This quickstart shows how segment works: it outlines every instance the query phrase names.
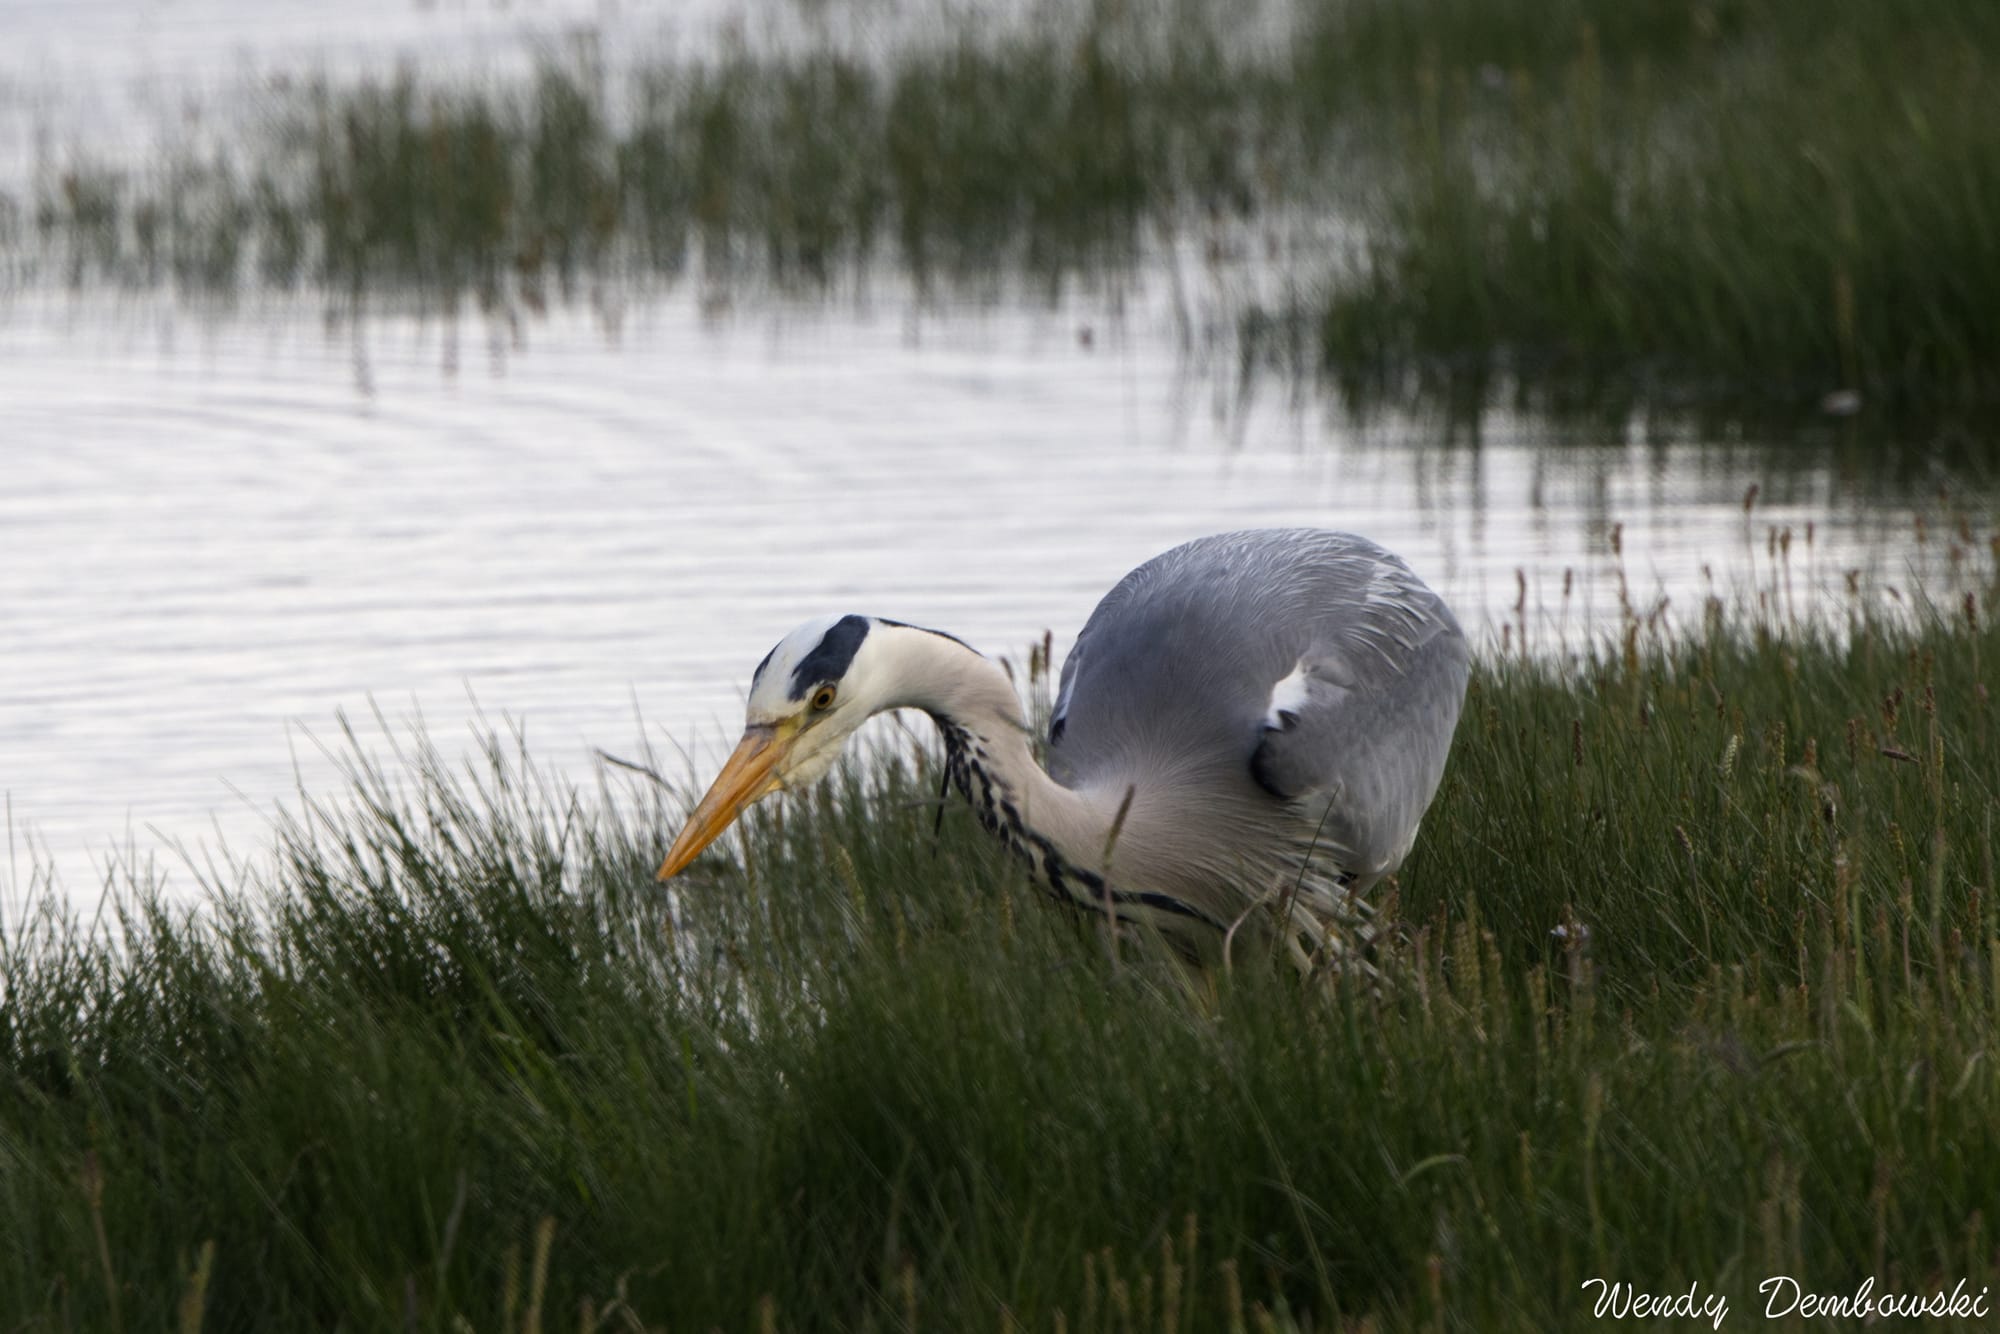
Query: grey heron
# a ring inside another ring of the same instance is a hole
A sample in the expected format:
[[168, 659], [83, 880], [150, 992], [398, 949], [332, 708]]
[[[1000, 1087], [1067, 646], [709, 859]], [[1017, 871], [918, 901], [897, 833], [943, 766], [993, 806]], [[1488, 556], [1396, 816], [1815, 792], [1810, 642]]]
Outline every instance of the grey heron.
[[1441, 778], [1468, 682], [1469, 647], [1449, 608], [1401, 559], [1361, 536], [1309, 529], [1236, 531], [1197, 539], [1152, 558], [1125, 576], [1095, 608], [1063, 666], [1042, 767], [1010, 675], [952, 635], [882, 618], [848, 615], [813, 620], [788, 633], [754, 670], [742, 739], [688, 819], [658, 872], [662, 881], [681, 872], [751, 804], [774, 791], [808, 784], [831, 768], [845, 740], [872, 714], [905, 707], [928, 712], [943, 735], [947, 777], [980, 819], [1061, 900], [1159, 930], [1189, 954], [1214, 959], [1246, 920], [1259, 919], [1303, 969], [1339, 950], [1360, 895], [1404, 862]]

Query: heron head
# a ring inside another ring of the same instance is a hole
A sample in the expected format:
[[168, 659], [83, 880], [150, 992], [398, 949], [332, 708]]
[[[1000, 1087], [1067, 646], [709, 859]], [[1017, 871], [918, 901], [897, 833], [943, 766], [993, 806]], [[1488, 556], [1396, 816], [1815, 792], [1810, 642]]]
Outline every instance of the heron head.
[[753, 674], [743, 737], [690, 816], [657, 874], [662, 881], [678, 874], [752, 804], [775, 791], [808, 785], [831, 769], [845, 740], [886, 702], [885, 681], [869, 642], [873, 621], [860, 615], [848, 615], [808, 621], [787, 635], [766, 656]]

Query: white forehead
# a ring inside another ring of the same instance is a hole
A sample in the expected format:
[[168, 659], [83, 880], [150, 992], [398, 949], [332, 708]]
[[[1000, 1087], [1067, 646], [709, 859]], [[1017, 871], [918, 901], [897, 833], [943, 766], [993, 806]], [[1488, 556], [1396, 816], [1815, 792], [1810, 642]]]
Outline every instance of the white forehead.
[[839, 681], [847, 671], [872, 626], [867, 617], [835, 614], [808, 621], [793, 629], [772, 649], [753, 675], [747, 709], [750, 722], [770, 721], [796, 713], [815, 685], [825, 681]]

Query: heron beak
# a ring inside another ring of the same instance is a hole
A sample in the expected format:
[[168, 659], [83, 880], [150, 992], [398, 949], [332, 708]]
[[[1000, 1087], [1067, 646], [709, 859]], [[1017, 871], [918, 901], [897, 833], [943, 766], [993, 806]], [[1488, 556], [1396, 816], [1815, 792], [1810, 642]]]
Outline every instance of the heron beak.
[[683, 871], [705, 848], [730, 827], [744, 809], [780, 786], [778, 771], [797, 740], [797, 730], [754, 725], [748, 729], [675, 840], [656, 877], [663, 882]]

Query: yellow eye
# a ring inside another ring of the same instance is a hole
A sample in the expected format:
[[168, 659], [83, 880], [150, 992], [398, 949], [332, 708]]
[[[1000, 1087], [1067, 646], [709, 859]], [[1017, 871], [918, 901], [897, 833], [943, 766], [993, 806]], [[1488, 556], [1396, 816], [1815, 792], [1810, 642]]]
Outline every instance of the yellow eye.
[[814, 693], [811, 700], [811, 706], [816, 711], [822, 711], [831, 707], [834, 702], [836, 695], [835, 687], [831, 685], [822, 685]]

